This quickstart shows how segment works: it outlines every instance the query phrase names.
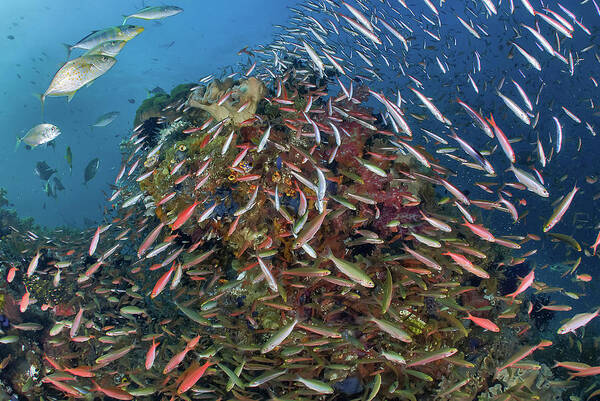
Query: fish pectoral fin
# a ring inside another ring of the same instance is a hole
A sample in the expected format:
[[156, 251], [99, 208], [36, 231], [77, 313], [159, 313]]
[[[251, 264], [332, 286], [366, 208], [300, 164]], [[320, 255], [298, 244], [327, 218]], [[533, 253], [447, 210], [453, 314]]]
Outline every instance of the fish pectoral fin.
[[76, 93], [78, 91], [72, 91], [74, 92], [66, 93], [66, 94], [68, 97], [68, 102], [70, 102]]

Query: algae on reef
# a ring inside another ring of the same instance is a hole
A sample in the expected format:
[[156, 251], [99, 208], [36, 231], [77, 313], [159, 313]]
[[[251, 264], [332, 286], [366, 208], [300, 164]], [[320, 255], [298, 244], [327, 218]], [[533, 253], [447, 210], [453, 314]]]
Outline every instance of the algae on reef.
[[134, 126], [136, 126], [142, 122], [152, 117], [160, 117], [162, 114], [162, 109], [168, 105], [176, 101], [187, 94], [191, 88], [197, 84], [182, 84], [178, 85], [172, 89], [170, 94], [162, 93], [157, 94], [144, 100], [138, 109], [137, 109], [134, 121]]

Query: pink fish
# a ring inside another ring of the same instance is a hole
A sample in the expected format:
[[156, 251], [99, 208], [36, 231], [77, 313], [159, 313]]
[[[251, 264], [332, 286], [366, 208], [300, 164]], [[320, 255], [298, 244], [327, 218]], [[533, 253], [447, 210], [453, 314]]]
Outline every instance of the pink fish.
[[165, 224], [166, 223], [160, 222], [148, 235], [142, 243], [138, 249], [137, 255], [139, 259], [146, 251], [155, 241], [160, 234], [161, 231]]
[[495, 122], [492, 113], [488, 121], [491, 125], [498, 140], [505, 154], [509, 160], [514, 164], [516, 159], [515, 154], [510, 143], [508, 139], [502, 130], [497, 126]]
[[560, 327], [557, 332], [559, 334], [566, 334], [570, 332], [574, 333], [578, 328], [583, 327], [589, 323], [593, 319], [598, 316], [599, 312], [600, 312], [600, 308], [595, 311], [591, 313], [583, 313], [577, 314], [572, 318]]
[[532, 284], [534, 280], [534, 270], [532, 270], [521, 282], [517, 289], [512, 293], [506, 295], [506, 297], [512, 297], [514, 302], [515, 297], [521, 293], [527, 290]]
[[595, 257], [596, 251], [596, 249], [600, 243], [600, 232], [599, 232], [596, 239], [594, 244], [589, 247], [593, 249], [593, 254]]
[[151, 298], [155, 298], [157, 296], [162, 292], [174, 271], [175, 267], [175, 262], [174, 262], [169, 270], [162, 275], [156, 283], [151, 293]]
[[150, 370], [152, 368], [156, 355], [156, 350], [160, 343], [156, 343], [154, 338], [153, 338], [151, 347], [149, 349], [146, 355], [145, 362], [145, 366], [146, 370]]
[[490, 277], [486, 271], [479, 267], [474, 265], [463, 255], [450, 252], [446, 252], [442, 254], [449, 256], [453, 259], [455, 263], [464, 269], [479, 277], [486, 279]]
[[181, 394], [185, 392], [195, 385], [199, 379], [203, 376], [209, 366], [210, 366], [214, 363], [210, 361], [208, 361], [200, 366], [194, 368], [189, 371], [181, 383], [177, 390], [177, 394]]
[[30, 296], [30, 294], [26, 287], [26, 290], [19, 303], [19, 309], [21, 313], [24, 313], [26, 311], [29, 304]]
[[500, 328], [494, 323], [488, 319], [479, 317], [472, 316], [469, 312], [468, 316], [464, 318], [470, 320], [477, 325], [487, 330], [494, 332], [499, 332]]
[[190, 218], [194, 211], [194, 210], [199, 203], [198, 201], [194, 201], [194, 203], [182, 211], [178, 216], [175, 222], [171, 225], [171, 229], [174, 230], [178, 229]]
[[40, 255], [39, 250], [34, 257], [33, 257], [28, 266], [27, 273], [27, 277], [31, 277], [31, 276], [35, 271], [37, 268], [39, 261]]
[[528, 346], [524, 347], [510, 358], [503, 366], [499, 367], [496, 371], [495, 377], [497, 377], [498, 373], [532, 354], [536, 350], [552, 345], [552, 342], [548, 340], [542, 340], [539, 344], [532, 346]]
[[595, 366], [597, 367], [592, 367], [583, 369], [578, 372], [574, 373], [570, 373], [571, 377], [579, 377], [596, 375], [600, 374], [600, 366]]
[[89, 254], [91, 257], [94, 253], [98, 244], [99, 240], [99, 236], [101, 231], [101, 227], [99, 225], [96, 231], [94, 235], [93, 234], [92, 240], [90, 244], [89, 250]]
[[92, 382], [94, 386], [91, 391], [97, 391], [101, 392], [107, 396], [113, 398], [120, 400], [131, 400], [134, 398], [132, 395], [118, 387], [102, 387], [97, 384], [93, 379]]
[[13, 281], [17, 270], [18, 270], [16, 267], [12, 266], [11, 267], [8, 272], [7, 277], [7, 282], [10, 283]]
[[490, 242], [494, 242], [495, 238], [486, 228], [481, 225], [477, 225], [469, 223], [465, 218], [465, 222], [463, 225], [468, 227], [474, 234], [485, 240]]
[[83, 309], [80, 305], [80, 308], [73, 321], [71, 326], [70, 333], [69, 333], [71, 338], [76, 336], [78, 331], [81, 324], [82, 317], [83, 313]]

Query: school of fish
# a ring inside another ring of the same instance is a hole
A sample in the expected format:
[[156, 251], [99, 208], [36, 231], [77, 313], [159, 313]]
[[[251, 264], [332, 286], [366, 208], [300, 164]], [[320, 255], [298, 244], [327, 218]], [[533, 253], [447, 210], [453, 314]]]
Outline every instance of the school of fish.
[[[292, 17], [277, 29], [272, 43], [239, 50], [249, 61], [227, 76], [202, 78], [159, 110], [160, 115], [135, 123], [109, 196], [104, 222], [78, 235], [56, 232], [54, 237], [12, 227], [12, 235], [28, 247], [5, 266], [6, 282], [23, 317], [0, 337], [0, 346], [17, 346], [29, 332], [44, 332], [32, 393], [50, 400], [68, 398], [258, 400], [363, 399], [460, 400], [590, 400], [600, 396], [600, 361], [583, 348], [598, 350], [592, 327], [600, 311], [592, 290], [600, 225], [582, 220], [580, 209], [598, 198], [592, 195], [597, 178], [579, 167], [576, 156], [582, 148], [594, 148], [598, 64], [597, 33], [600, 10], [594, 0], [578, 2], [527, 0], [483, 0], [460, 2], [425, 0], [307, 0], [290, 9]], [[68, 96], [112, 67], [114, 55], [84, 55], [65, 64], [43, 96]], [[114, 40], [128, 41], [142, 29], [123, 25], [94, 33], [69, 49], [92, 49]], [[183, 11], [175, 6], [148, 7], [124, 18], [160, 19]], [[85, 182], [94, 176], [100, 160], [94, 158], [86, 168]], [[556, 316], [554, 329], [549, 330], [536, 316]], [[107, 126], [119, 113], [103, 115], [94, 125]], [[43, 298], [42, 288], [57, 288], [63, 295]], [[38, 319], [42, 313], [51, 324], [45, 328]], [[56, 130], [37, 135], [44, 138], [61, 133]]]

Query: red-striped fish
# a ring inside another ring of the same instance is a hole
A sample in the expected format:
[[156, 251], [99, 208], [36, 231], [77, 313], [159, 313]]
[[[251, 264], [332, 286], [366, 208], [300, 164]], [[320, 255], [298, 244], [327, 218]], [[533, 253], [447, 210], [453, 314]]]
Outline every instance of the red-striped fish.
[[177, 390], [177, 394], [181, 394], [185, 392], [195, 385], [199, 379], [203, 376], [208, 367], [214, 363], [208, 360], [207, 362], [200, 366], [195, 367], [188, 372], [180, 385]]
[[182, 211], [178, 216], [175, 222], [171, 225], [171, 229], [174, 230], [178, 229], [190, 218], [194, 211], [194, 210], [199, 203], [198, 201], [194, 201], [194, 203]]
[[154, 337], [152, 340], [152, 344], [148, 351], [146, 355], [145, 362], [145, 366], [146, 370], [150, 370], [153, 366], [156, 355], [156, 350], [157, 348], [160, 344], [160, 342], [156, 343]]
[[139, 259], [146, 251], [155, 241], [160, 234], [163, 227], [164, 227], [165, 223], [161, 222], [149, 233], [149, 234], [146, 238], [142, 243], [138, 249], [137, 255]]
[[170, 279], [172, 274], [173, 274], [175, 267], [175, 263], [174, 261], [170, 269], [162, 275], [156, 283], [151, 293], [151, 298], [154, 298], [160, 294], [164, 289], [167, 283]]
[[101, 227], [99, 225], [95, 233], [92, 238], [89, 248], [89, 255], [91, 256], [94, 254], [99, 241], [99, 236], [101, 231]]

